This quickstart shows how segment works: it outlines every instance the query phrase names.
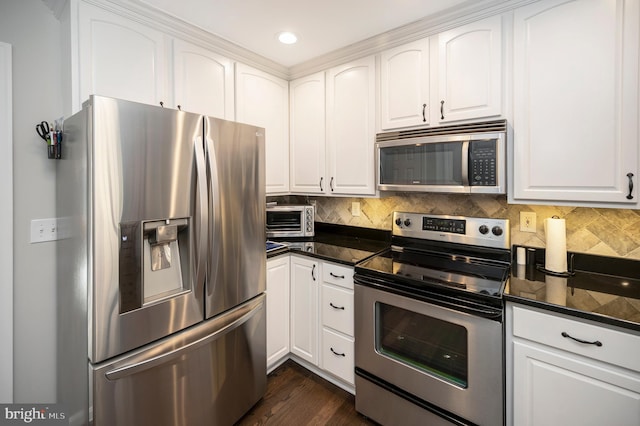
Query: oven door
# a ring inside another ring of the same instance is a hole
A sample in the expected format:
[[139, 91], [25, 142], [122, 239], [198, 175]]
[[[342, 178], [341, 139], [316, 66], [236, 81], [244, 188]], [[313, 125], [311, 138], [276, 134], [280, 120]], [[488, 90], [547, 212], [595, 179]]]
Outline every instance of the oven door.
[[476, 424], [497, 425], [503, 424], [504, 391], [502, 323], [495, 321], [357, 283], [355, 287], [355, 368], [386, 383], [426, 402], [427, 407], [434, 406], [457, 417]]
[[305, 225], [304, 208], [278, 207], [268, 207], [266, 213], [266, 230], [267, 238], [290, 237], [301, 237], [305, 235], [304, 232]]

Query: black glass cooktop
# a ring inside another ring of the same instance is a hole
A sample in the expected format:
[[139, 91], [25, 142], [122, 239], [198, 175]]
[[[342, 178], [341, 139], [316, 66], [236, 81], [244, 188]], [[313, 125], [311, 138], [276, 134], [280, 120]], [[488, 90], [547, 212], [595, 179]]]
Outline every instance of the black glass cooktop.
[[509, 272], [509, 263], [499, 262], [472, 257], [440, 252], [408, 251], [390, 249], [357, 265], [356, 272], [375, 275], [383, 279], [392, 280], [401, 280], [406, 284], [417, 289], [438, 288], [455, 291], [459, 291], [496, 298], [501, 298]]

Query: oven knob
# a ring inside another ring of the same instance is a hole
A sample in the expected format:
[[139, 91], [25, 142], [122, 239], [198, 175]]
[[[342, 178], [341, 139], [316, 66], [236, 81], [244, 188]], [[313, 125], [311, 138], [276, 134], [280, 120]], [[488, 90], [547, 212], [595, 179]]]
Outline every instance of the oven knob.
[[503, 230], [502, 228], [498, 226], [494, 226], [492, 229], [492, 233], [497, 236], [501, 236], [503, 234]]
[[489, 228], [485, 225], [481, 225], [479, 228], [479, 232], [484, 235], [485, 233], [486, 235], [489, 231]]
[[401, 218], [397, 218], [395, 221], [395, 223], [397, 226], [401, 226], [402, 224], [402, 220]]
[[404, 225], [407, 227], [409, 227], [411, 224], [411, 220], [409, 219], [405, 219], [404, 221]]

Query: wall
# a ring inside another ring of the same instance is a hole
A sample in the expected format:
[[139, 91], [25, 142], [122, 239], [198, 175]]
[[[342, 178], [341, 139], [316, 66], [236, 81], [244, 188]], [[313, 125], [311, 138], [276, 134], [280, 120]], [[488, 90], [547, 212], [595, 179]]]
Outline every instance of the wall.
[[[59, 51], [60, 47], [60, 23], [41, 0], [2, 0], [0, 8], [0, 41], [13, 45], [13, 79], [13, 200], [2, 200], [3, 204], [13, 202], [14, 230], [13, 252], [14, 258], [14, 328], [13, 333], [14, 355], [14, 401], [24, 403], [44, 403], [55, 402], [56, 306], [55, 281], [55, 257], [54, 243], [30, 244], [30, 220], [55, 217], [55, 161], [47, 160], [45, 144], [35, 133], [35, 124], [43, 120], [51, 121], [62, 115], [62, 98]], [[13, 337], [2, 335], [3, 342]]]
[[[625, 209], [607, 209], [530, 205], [508, 205], [505, 196], [422, 194], [403, 193], [381, 198], [294, 197], [273, 197], [288, 202], [305, 202], [309, 200], [316, 200], [316, 220], [322, 222], [390, 230], [393, 211], [422, 212], [436, 214], [505, 218], [510, 219], [512, 244], [518, 244], [536, 247], [545, 247], [544, 219], [555, 215], [566, 219], [567, 233], [567, 247], [569, 251], [640, 260], [640, 211]], [[536, 212], [536, 233], [519, 232], [519, 215], [521, 211]], [[355, 218], [351, 213], [351, 203], [355, 201], [360, 202], [361, 215]]]

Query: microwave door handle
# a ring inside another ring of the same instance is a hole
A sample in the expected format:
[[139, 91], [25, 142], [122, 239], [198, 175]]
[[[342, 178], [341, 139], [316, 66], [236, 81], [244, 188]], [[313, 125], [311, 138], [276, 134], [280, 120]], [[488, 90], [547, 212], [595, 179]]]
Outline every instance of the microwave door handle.
[[462, 142], [462, 162], [461, 166], [462, 168], [461, 172], [462, 176], [462, 182], [463, 186], [468, 187], [470, 186], [469, 179], [469, 144], [469, 140]]

